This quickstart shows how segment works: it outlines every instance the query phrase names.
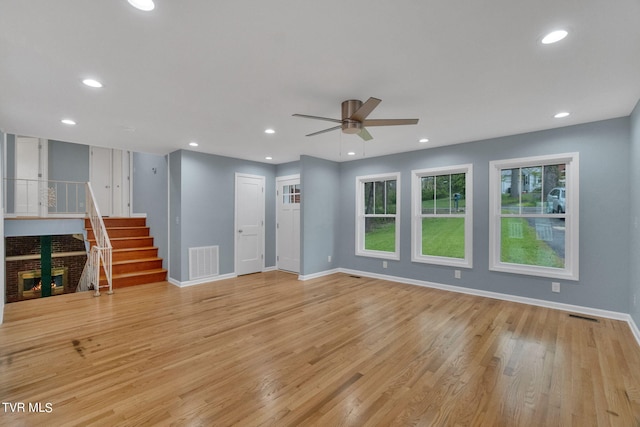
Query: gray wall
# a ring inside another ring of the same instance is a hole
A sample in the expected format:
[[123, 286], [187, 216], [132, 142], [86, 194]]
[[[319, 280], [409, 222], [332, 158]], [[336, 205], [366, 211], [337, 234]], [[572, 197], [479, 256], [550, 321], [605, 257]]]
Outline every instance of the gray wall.
[[630, 199], [631, 203], [630, 216], [631, 220], [630, 233], [630, 291], [629, 295], [630, 307], [630, 313], [636, 325], [640, 328], [640, 100], [632, 113], [630, 120], [631, 135], [630, 161], [630, 171], [629, 180], [632, 184], [630, 188]]
[[280, 164], [276, 166], [276, 176], [279, 177], [283, 176], [296, 175], [300, 173], [300, 163], [301, 162], [297, 161], [292, 162]]
[[49, 140], [48, 145], [48, 170], [49, 180], [81, 182], [87, 182], [90, 178], [90, 146], [53, 140]]
[[[621, 312], [629, 312], [629, 227], [627, 222], [617, 219], [616, 212], [626, 213], [629, 209], [629, 117], [575, 126], [432, 149], [349, 162], [341, 165], [340, 186], [340, 231], [337, 235], [341, 267], [539, 299]], [[488, 198], [489, 161], [494, 160], [563, 153], [580, 152], [580, 282], [562, 281], [560, 294], [551, 292], [551, 279], [488, 271], [489, 237], [488, 233], [489, 213]], [[411, 170], [416, 169], [460, 164], [473, 163], [474, 210], [473, 269], [462, 269], [462, 279], [454, 279], [453, 268], [411, 262], [410, 180]], [[401, 226], [400, 261], [388, 260], [388, 269], [382, 269], [382, 260], [355, 256], [355, 176], [382, 173], [401, 171]]]
[[[340, 172], [338, 163], [309, 156], [301, 156], [300, 165], [302, 203], [301, 208], [301, 233], [300, 274], [307, 275], [339, 267], [338, 250], [337, 245], [339, 237], [339, 201], [338, 196], [340, 189]], [[332, 261], [328, 262], [328, 256], [332, 256]]]
[[146, 222], [154, 239], [154, 245], [159, 248], [158, 256], [163, 258], [163, 267], [167, 269], [168, 241], [168, 220], [167, 216], [168, 198], [167, 184], [168, 174], [168, 157], [158, 155], [133, 152], [133, 178], [132, 213], [145, 213], [147, 218]]
[[180, 281], [182, 276], [181, 261], [181, 250], [182, 246], [181, 233], [181, 223], [180, 219], [182, 215], [181, 207], [182, 179], [181, 165], [182, 151], [179, 151], [169, 154], [169, 211], [169, 258], [169, 277], [174, 279]]
[[[173, 156], [177, 154], [172, 152], [171, 171], [172, 180], [179, 173], [179, 186], [172, 184], [171, 203], [172, 211], [180, 210], [179, 215], [171, 214], [171, 227], [179, 226], [180, 249], [177, 253], [174, 249], [173, 231], [171, 241], [172, 249], [171, 253], [172, 263], [176, 256], [180, 261], [180, 270], [171, 271], [171, 277], [179, 281], [188, 281], [188, 248], [193, 247], [219, 245], [220, 275], [235, 272], [234, 255], [235, 234], [234, 230], [235, 172], [265, 176], [265, 267], [275, 266], [275, 165], [268, 164], [182, 150], [177, 160], [180, 164], [178, 172], [174, 171]], [[180, 205], [174, 205], [174, 192], [179, 187]]]

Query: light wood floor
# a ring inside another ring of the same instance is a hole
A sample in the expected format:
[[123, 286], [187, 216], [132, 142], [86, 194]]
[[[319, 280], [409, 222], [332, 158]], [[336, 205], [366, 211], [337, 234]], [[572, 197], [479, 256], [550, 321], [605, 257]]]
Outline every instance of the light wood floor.
[[0, 425], [220, 425], [335, 426], [339, 425], [534, 426], [640, 426], [640, 349], [626, 323], [605, 319], [595, 322], [569, 317], [567, 312], [340, 274], [305, 282], [283, 272], [271, 272], [182, 289], [163, 283], [116, 290], [116, 295], [93, 298], [88, 292], [9, 304], [5, 309], [5, 324], [0, 327], [0, 397], [3, 402], [51, 404], [51, 413], [8, 413], [0, 406]]

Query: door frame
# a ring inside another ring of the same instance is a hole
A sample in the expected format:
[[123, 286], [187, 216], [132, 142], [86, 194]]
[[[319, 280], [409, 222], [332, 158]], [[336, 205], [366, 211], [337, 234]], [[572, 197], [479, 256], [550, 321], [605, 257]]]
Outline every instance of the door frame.
[[264, 271], [265, 267], [265, 207], [266, 203], [265, 196], [265, 191], [266, 177], [264, 176], [236, 172], [234, 179], [234, 226], [233, 231], [234, 253], [234, 274], [238, 275], [238, 261], [239, 259], [237, 239], [238, 223], [238, 179], [241, 177], [256, 179], [260, 179], [262, 186], [261, 211], [262, 225], [261, 230], [262, 244], [261, 251], [262, 255], [261, 264], [261, 271]]
[[[276, 202], [275, 206], [276, 214], [276, 228], [275, 232], [276, 246], [276, 268], [279, 269], [280, 268], [279, 261], [279, 236], [278, 229], [280, 220], [279, 215], [280, 214], [279, 210], [280, 194], [279, 196], [280, 184], [282, 181], [295, 180], [300, 184], [300, 174], [293, 174], [289, 175], [276, 177], [275, 187], [276, 189]], [[301, 251], [299, 247], [299, 256]], [[300, 234], [300, 240], [302, 237]], [[282, 271], [288, 271], [287, 269]], [[300, 274], [299, 270], [297, 273]]]

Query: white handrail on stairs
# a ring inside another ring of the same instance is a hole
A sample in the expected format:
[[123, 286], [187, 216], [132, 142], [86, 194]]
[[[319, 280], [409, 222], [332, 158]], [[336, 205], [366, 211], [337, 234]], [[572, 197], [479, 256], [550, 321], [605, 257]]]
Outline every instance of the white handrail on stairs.
[[108, 294], [112, 294], [112, 247], [101, 215], [95, 199], [91, 185], [88, 181], [86, 184], [86, 209], [96, 241], [94, 246], [92, 246], [79, 283], [78, 290], [89, 290], [92, 284], [95, 291], [94, 296], [99, 296], [100, 283], [100, 265], [104, 270], [108, 288]]

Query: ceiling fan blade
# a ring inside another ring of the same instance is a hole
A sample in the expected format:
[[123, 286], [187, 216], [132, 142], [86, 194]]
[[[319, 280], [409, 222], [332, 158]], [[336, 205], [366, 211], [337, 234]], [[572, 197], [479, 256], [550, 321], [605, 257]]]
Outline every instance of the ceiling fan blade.
[[332, 127], [327, 129], [316, 132], [306, 135], [307, 136], [312, 136], [324, 133], [335, 130], [339, 129], [343, 126], [340, 125], [338, 126]]
[[365, 120], [368, 115], [378, 106], [381, 100], [376, 98], [370, 97], [367, 101], [360, 106], [348, 119], [359, 121], [361, 122]]
[[373, 119], [371, 120], [366, 120], [362, 122], [363, 126], [382, 126], [403, 125], [413, 125], [417, 124], [419, 119]]
[[320, 120], [329, 121], [337, 123], [342, 123], [342, 120], [317, 116], [308, 115], [300, 114], [294, 114], [291, 116]]
[[369, 134], [369, 133], [366, 128], [363, 127], [359, 133], [358, 134], [364, 141], [368, 141], [374, 138]]

